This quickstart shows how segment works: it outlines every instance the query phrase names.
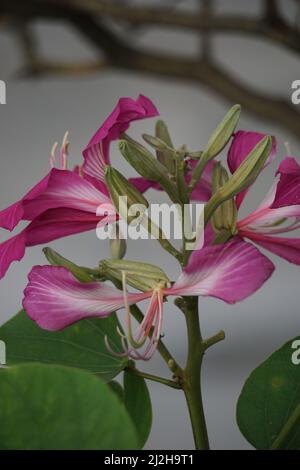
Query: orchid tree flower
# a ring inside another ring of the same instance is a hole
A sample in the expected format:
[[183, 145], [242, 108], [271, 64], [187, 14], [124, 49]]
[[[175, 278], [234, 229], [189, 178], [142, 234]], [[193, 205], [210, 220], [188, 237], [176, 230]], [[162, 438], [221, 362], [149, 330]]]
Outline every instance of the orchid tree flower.
[[[160, 282], [147, 292], [128, 293], [126, 285], [126, 272], [123, 272], [123, 292], [115, 287], [100, 282], [80, 283], [65, 267], [43, 266], [35, 266], [29, 275], [29, 282], [24, 292], [23, 306], [29, 316], [33, 320], [42, 328], [49, 330], [60, 330], [84, 318], [91, 317], [107, 317], [114, 311], [125, 307], [127, 326], [127, 336], [122, 336], [124, 350], [121, 354], [137, 359], [149, 360], [154, 353], [162, 331], [163, 311], [164, 299], [168, 296], [209, 296], [218, 298], [230, 304], [243, 300], [256, 291], [271, 275], [274, 269], [273, 263], [263, 255], [252, 245], [240, 240], [234, 240], [228, 243], [204, 248], [193, 252], [187, 265], [176, 282], [172, 285]], [[134, 304], [150, 298], [149, 306], [142, 322], [134, 333], [131, 323], [130, 305]]]
[[281, 163], [276, 173], [279, 177], [272, 187], [267, 196], [258, 208], [248, 216], [238, 222], [237, 226], [239, 235], [249, 239], [260, 246], [296, 265], [300, 265], [300, 238], [281, 237], [277, 235], [290, 232], [300, 228], [300, 166], [294, 158], [290, 157], [286, 157]]
[[24, 256], [26, 247], [42, 244], [63, 237], [95, 229], [100, 224], [115, 222], [116, 218], [115, 210], [110, 200], [108, 191], [103, 179], [102, 162], [109, 162], [109, 146], [111, 141], [119, 138], [121, 133], [128, 129], [131, 122], [136, 120], [154, 116], [158, 113], [152, 102], [141, 94], [136, 101], [130, 98], [121, 98], [116, 107], [92, 139], [84, 151], [84, 164], [76, 167], [72, 170], [68, 170], [68, 133], [65, 134], [58, 156], [58, 168], [56, 168], [56, 156], [57, 142], [53, 146], [50, 156], [51, 171], [20, 200], [0, 212], [0, 227], [11, 231], [23, 220], [32, 222], [23, 231], [4, 242], [0, 244], [0, 279], [3, 278], [12, 262], [21, 260]]

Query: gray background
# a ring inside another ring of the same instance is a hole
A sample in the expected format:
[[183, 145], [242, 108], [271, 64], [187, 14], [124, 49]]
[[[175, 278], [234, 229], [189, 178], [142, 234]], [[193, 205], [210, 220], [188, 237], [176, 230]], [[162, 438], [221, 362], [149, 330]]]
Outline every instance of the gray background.
[[[0, 208], [5, 208], [20, 197], [48, 171], [49, 151], [54, 141], [62, 138], [66, 129], [70, 130], [71, 160], [74, 164], [80, 161], [82, 149], [103, 120], [111, 111], [120, 95], [136, 97], [140, 92], [150, 97], [158, 107], [162, 116], [167, 122], [177, 145], [186, 143], [194, 150], [200, 149], [206, 141], [211, 131], [228, 108], [228, 103], [222, 102], [206, 90], [182, 83], [143, 77], [129, 73], [110, 71], [82, 78], [45, 78], [41, 80], [18, 80], [13, 78], [21, 60], [14, 38], [9, 32], [0, 33], [0, 78], [7, 81], [7, 104], [0, 107]], [[271, 256], [277, 267], [272, 279], [256, 294], [244, 302], [232, 307], [214, 299], [200, 299], [200, 314], [204, 336], [212, 335], [222, 328], [226, 333], [226, 341], [209, 350], [205, 358], [203, 370], [204, 403], [212, 449], [246, 449], [250, 447], [241, 435], [235, 423], [235, 404], [243, 383], [251, 370], [284, 342], [299, 334], [299, 274], [296, 266]], [[226, 35], [218, 37], [213, 43], [219, 60], [242, 79], [267, 92], [279, 93], [289, 99], [291, 82], [299, 77], [299, 61], [294, 55], [257, 40]], [[192, 438], [183, 396], [180, 392], [150, 383], [154, 412], [153, 430], [147, 447], [154, 449], [192, 449]], [[45, 263], [39, 246], [29, 250], [21, 263], [13, 265], [0, 285], [0, 322], [4, 322], [20, 309], [27, 274], [33, 265]], [[93, 57], [92, 51], [70, 30], [44, 22], [37, 25], [36, 29], [42, 38], [42, 50], [53, 58], [70, 60]], [[97, 240], [94, 232], [55, 241], [51, 246], [76, 262], [96, 265], [98, 260], [108, 254], [108, 243]], [[164, 328], [166, 342], [180, 362], [184, 362], [186, 351], [186, 337], [182, 314], [169, 302], [165, 309]], [[161, 49], [194, 52], [199, 42], [193, 35], [153, 30], [139, 40]], [[158, 262], [174, 280], [179, 272], [177, 264], [153, 241], [129, 242], [128, 257]], [[276, 134], [279, 141], [279, 159], [284, 155], [283, 141], [289, 140], [295, 157], [299, 158], [298, 142], [280, 129], [243, 112], [240, 128], [256, 130]], [[277, 163], [263, 173], [243, 208], [243, 213], [256, 206], [269, 188]], [[228, 1], [219, 3], [219, 10], [257, 12], [259, 2]], [[144, 368], [159, 374], [169, 373], [157, 354]], [[142, 132], [152, 133], [154, 122], [149, 121], [133, 124], [131, 134], [136, 137]], [[130, 171], [113, 146], [112, 151], [112, 162], [128, 175]], [[149, 191], [147, 199], [159, 202], [162, 194]], [[7, 238], [5, 231], [0, 232], [1, 241]], [[292, 2], [282, 2], [291, 7]]]

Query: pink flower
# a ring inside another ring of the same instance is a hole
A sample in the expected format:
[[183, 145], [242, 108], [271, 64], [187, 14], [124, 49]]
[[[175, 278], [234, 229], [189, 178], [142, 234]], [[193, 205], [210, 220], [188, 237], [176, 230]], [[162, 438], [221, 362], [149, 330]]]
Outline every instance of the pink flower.
[[[235, 240], [223, 245], [218, 245], [193, 252], [188, 265], [177, 280], [171, 287], [160, 283], [150, 291], [138, 293], [128, 293], [126, 287], [126, 274], [123, 275], [123, 292], [115, 288], [100, 282], [80, 283], [66, 268], [47, 266], [35, 266], [29, 275], [29, 282], [24, 292], [23, 306], [30, 318], [36, 322], [42, 328], [50, 330], [60, 330], [84, 318], [91, 317], [104, 317], [125, 306], [128, 332], [126, 337], [122, 337], [124, 351], [118, 354], [127, 355], [135, 359], [149, 360], [155, 351], [162, 330], [163, 312], [163, 301], [166, 296], [212, 296], [231, 304], [244, 299], [256, 291], [270, 276], [274, 269], [273, 264], [252, 245], [240, 240]], [[130, 305], [147, 299], [151, 299], [143, 321], [134, 333], [131, 324]], [[154, 331], [149, 335], [152, 326]], [[142, 352], [138, 351], [144, 347]]]
[[[99, 225], [115, 221], [116, 215], [103, 179], [103, 163], [109, 163], [108, 151], [110, 142], [118, 138], [129, 126], [131, 121], [157, 115], [157, 110], [148, 98], [140, 96], [136, 101], [129, 98], [121, 98], [112, 113], [97, 132], [83, 152], [85, 160], [84, 165], [77, 167], [72, 171], [67, 169], [68, 145], [68, 134], [64, 137], [62, 146], [59, 152], [59, 163], [60, 169], [55, 168], [55, 152], [58, 144], [54, 144], [50, 157], [51, 171], [20, 200], [0, 212], [0, 227], [12, 231], [21, 220], [32, 221], [21, 233], [0, 244], [0, 279], [5, 275], [11, 263], [23, 258], [26, 247], [45, 243], [63, 237], [94, 229]], [[104, 206], [102, 215], [100, 206]]]
[[240, 236], [250, 239], [257, 244], [294, 264], [300, 265], [300, 238], [278, 237], [279, 234], [287, 233], [300, 228], [300, 166], [294, 158], [286, 157], [281, 163], [276, 173], [280, 176], [278, 181], [274, 184], [266, 198], [258, 208], [248, 216], [238, 222], [238, 230]]
[[[253, 149], [265, 136], [265, 134], [255, 132], [247, 131], [240, 130], [235, 133], [232, 140], [231, 145], [228, 152], [227, 159], [228, 166], [231, 172], [234, 173], [243, 161], [249, 154]], [[277, 142], [274, 136], [273, 138], [273, 143], [271, 152], [266, 164], [267, 165], [271, 163], [276, 156], [277, 146]], [[239, 208], [245, 197], [247, 193], [250, 188], [244, 191], [237, 195], [236, 200], [237, 207]]]

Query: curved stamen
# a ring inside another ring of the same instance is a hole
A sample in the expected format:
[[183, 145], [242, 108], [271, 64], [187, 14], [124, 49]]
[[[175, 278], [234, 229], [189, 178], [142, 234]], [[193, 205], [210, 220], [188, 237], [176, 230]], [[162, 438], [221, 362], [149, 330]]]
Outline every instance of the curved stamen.
[[132, 346], [136, 349], [141, 347], [145, 344], [147, 337], [145, 336], [141, 339], [135, 340], [133, 336], [131, 317], [130, 306], [129, 308], [128, 298], [128, 294], [126, 286], [126, 272], [122, 270], [122, 281], [124, 300], [124, 305], [126, 313], [126, 319], [128, 334], [127, 332], [127, 337], [130, 344]]
[[67, 131], [66, 131], [63, 138], [62, 145], [60, 150], [59, 157], [60, 164], [62, 169], [65, 170], [67, 169], [67, 163], [69, 142], [68, 139], [69, 132]]
[[56, 157], [55, 158], [57, 148], [58, 146], [58, 142], [55, 142], [52, 147], [51, 149], [50, 156], [50, 164], [51, 168], [54, 168], [55, 167], [55, 163]]

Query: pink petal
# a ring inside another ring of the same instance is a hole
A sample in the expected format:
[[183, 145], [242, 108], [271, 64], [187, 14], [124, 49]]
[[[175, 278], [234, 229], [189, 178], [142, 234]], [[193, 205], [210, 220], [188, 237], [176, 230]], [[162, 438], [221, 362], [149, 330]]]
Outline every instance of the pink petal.
[[[193, 191], [191, 195], [192, 200], [204, 202], [207, 202], [210, 198], [212, 194], [212, 177], [213, 169], [216, 163], [216, 160], [210, 160], [206, 166], [201, 178], [196, 186]], [[191, 178], [191, 172], [187, 176], [187, 183], [189, 183]]]
[[[61, 267], [45, 266], [35, 266], [32, 270], [28, 277], [29, 282], [24, 292], [23, 306], [30, 318], [33, 320], [42, 328], [53, 331], [62, 329], [84, 318], [93, 317], [105, 317], [109, 315], [114, 311], [123, 307], [124, 303], [123, 292], [115, 288], [99, 282], [81, 283], [65, 268]], [[142, 294], [128, 294], [130, 304], [135, 303], [146, 298], [150, 295]]]
[[147, 190], [151, 188], [156, 189], [161, 189], [159, 185], [159, 184], [156, 183], [146, 179], [142, 177], [136, 177], [132, 178], [129, 178], [129, 182], [131, 182], [139, 191], [143, 193], [147, 191]]
[[192, 253], [188, 265], [172, 288], [167, 290], [169, 294], [178, 295], [193, 295], [212, 296], [223, 300], [231, 304], [244, 299], [254, 293], [270, 277], [274, 270], [274, 266], [272, 262], [251, 245], [238, 239], [228, 243], [207, 247]]
[[85, 160], [83, 168], [86, 173], [99, 179], [104, 181], [104, 173], [103, 166], [110, 163], [109, 160], [109, 148], [111, 141], [118, 139], [122, 133], [126, 131], [132, 121], [138, 120], [159, 115], [158, 111], [150, 100], [144, 96], [140, 95], [137, 100], [125, 97], [120, 99], [117, 105], [113, 111], [103, 124], [94, 135], [83, 152], [84, 160]]
[[[242, 162], [252, 150], [265, 136], [265, 134], [254, 132], [241, 130], [235, 133], [230, 147], [228, 153], [227, 157], [227, 161], [231, 174], [235, 172]], [[268, 159], [266, 163], [266, 166], [273, 161], [276, 156], [277, 148], [277, 142], [275, 137], [273, 137], [273, 141], [272, 150]], [[237, 195], [236, 199], [237, 207], [239, 208], [246, 195], [250, 188], [246, 190]]]
[[294, 158], [288, 157], [281, 162], [276, 174], [281, 176], [277, 185], [274, 201], [271, 207], [273, 208], [277, 208], [285, 206], [300, 205], [300, 166]]
[[296, 265], [300, 265], [300, 239], [297, 239], [285, 237], [280, 237], [268, 235], [259, 234], [249, 231], [241, 232], [241, 236], [247, 237], [260, 246], [273, 253], [277, 255], [291, 263]]
[[19, 261], [23, 258], [25, 253], [26, 239], [26, 234], [27, 233], [23, 232], [15, 236], [0, 244], [0, 280], [4, 277], [9, 267], [13, 261]]
[[298, 174], [300, 169], [300, 167], [298, 163], [295, 158], [288, 156], [282, 160], [280, 164], [276, 173], [276, 175], [281, 174], [279, 175], [290, 174], [294, 174], [292, 173]]
[[44, 192], [47, 187], [51, 172], [50, 172], [38, 183], [20, 200], [4, 210], [0, 211], [0, 227], [4, 228], [10, 231], [12, 231], [24, 216], [24, 204], [29, 201], [37, 197]]
[[110, 223], [110, 217], [104, 218], [82, 211], [71, 209], [60, 208], [47, 211], [33, 221], [19, 234], [0, 244], [0, 279], [3, 278], [12, 262], [17, 260], [21, 260], [24, 256], [26, 247], [42, 244], [67, 236], [76, 234], [91, 230], [95, 230], [98, 223]]
[[[107, 194], [107, 190], [102, 183], [98, 182], [96, 187], [95, 183], [95, 179], [90, 177], [88, 179], [80, 177], [76, 172], [65, 170], [59, 170], [54, 168], [30, 192], [25, 195], [23, 199], [14, 204], [0, 213], [0, 226], [11, 230], [17, 225], [20, 220], [33, 220], [47, 210], [59, 207], [63, 207], [82, 210], [96, 214], [97, 208], [102, 204], [111, 204], [110, 199]], [[100, 184], [106, 192], [101, 192]]]
[[26, 199], [23, 203], [24, 211], [24, 219], [31, 220], [38, 216], [43, 212], [49, 209], [61, 207], [83, 210], [95, 214], [99, 205], [110, 203], [110, 199], [96, 188], [90, 181], [79, 176], [74, 172], [66, 170], [61, 170], [53, 169], [48, 180], [47, 188], [35, 198], [28, 201]]
[[290, 219], [288, 218], [296, 219], [300, 218], [300, 205], [281, 207], [274, 209], [266, 209], [258, 210], [254, 212], [245, 218], [238, 222], [237, 226], [239, 230], [246, 230], [255, 231], [261, 233], [265, 231], [276, 231], [279, 233], [284, 233], [289, 226], [278, 224], [280, 225], [274, 225], [284, 219]]

